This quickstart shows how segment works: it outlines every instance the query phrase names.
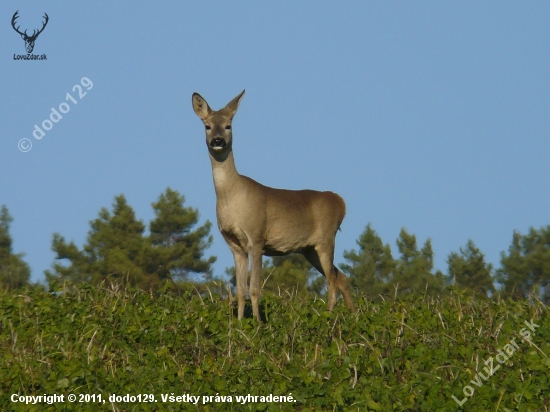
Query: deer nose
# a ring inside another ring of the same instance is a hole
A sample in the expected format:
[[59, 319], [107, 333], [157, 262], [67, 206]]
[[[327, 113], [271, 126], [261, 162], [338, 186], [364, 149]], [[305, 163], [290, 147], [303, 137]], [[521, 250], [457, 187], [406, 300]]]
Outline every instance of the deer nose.
[[224, 148], [226, 145], [225, 139], [217, 137], [219, 138], [214, 138], [211, 142], [210, 146], [213, 148]]

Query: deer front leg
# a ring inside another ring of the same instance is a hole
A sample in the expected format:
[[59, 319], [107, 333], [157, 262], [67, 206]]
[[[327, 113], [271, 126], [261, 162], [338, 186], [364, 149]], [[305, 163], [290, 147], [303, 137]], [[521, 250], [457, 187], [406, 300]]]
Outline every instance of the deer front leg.
[[242, 319], [244, 315], [245, 302], [247, 290], [248, 264], [248, 257], [242, 250], [232, 247], [231, 248], [234, 257], [236, 273], [237, 294], [238, 304], [238, 320]]
[[253, 315], [257, 320], [261, 324], [261, 320], [259, 310], [259, 304], [258, 304], [260, 296], [260, 283], [262, 264], [262, 247], [254, 247], [250, 254], [251, 266], [250, 289], [250, 295], [252, 303]]

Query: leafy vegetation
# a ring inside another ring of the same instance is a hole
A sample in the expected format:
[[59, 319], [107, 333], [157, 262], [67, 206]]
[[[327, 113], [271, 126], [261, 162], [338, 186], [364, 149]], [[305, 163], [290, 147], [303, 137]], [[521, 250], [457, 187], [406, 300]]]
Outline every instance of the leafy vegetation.
[[[443, 299], [413, 294], [374, 303], [363, 297], [356, 297], [357, 312], [351, 315], [340, 303], [333, 313], [326, 312], [322, 299], [282, 290], [280, 296], [265, 292], [261, 302], [265, 324], [258, 324], [252, 319], [236, 320], [230, 290], [218, 284], [218, 292], [186, 290], [182, 295], [150, 293], [114, 285], [66, 284], [60, 290], [47, 292], [40, 288], [30, 287], [23, 291], [0, 291], [0, 370], [0, 410], [42, 411], [55, 410], [99, 410], [97, 402], [29, 405], [11, 402], [10, 395], [78, 394], [101, 394], [106, 403], [101, 410], [188, 411], [260, 410], [337, 411], [433, 411], [466, 410], [470, 411], [507, 410], [544, 411], [550, 404], [550, 309], [534, 297], [526, 300], [494, 299], [474, 299], [454, 290]], [[514, 338], [518, 348], [501, 364], [494, 361], [493, 376], [479, 380], [489, 358], [494, 358]], [[154, 394], [156, 403], [109, 403], [109, 396]], [[295, 402], [237, 403], [236, 396], [291, 396]], [[198, 405], [168, 401], [170, 395], [201, 395]], [[522, 340], [521, 330], [526, 328], [525, 320], [534, 326], [529, 342]], [[213, 400], [203, 405], [202, 395]]]

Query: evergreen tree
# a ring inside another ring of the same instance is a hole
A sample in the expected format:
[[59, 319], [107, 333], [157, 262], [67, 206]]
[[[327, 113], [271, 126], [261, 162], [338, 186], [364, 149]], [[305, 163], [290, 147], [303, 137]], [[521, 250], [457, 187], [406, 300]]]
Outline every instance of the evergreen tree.
[[24, 253], [14, 254], [12, 250], [12, 239], [9, 232], [11, 222], [13, 222], [13, 218], [4, 204], [0, 210], [0, 285], [6, 285], [12, 288], [19, 288], [29, 283], [30, 269], [27, 263], [23, 261]]
[[7, 208], [4, 204], [0, 211], [0, 261], [3, 265], [7, 262], [12, 254], [12, 239], [9, 232], [11, 221], [12, 223], [13, 219], [10, 215]]
[[392, 256], [389, 244], [384, 245], [381, 239], [376, 232], [369, 224], [356, 242], [359, 247], [359, 251], [354, 250], [344, 252], [344, 258], [348, 263], [340, 265], [340, 269], [349, 276], [350, 281], [352, 288], [356, 289], [370, 296], [377, 296], [380, 294], [389, 294], [391, 291], [391, 284], [396, 264]]
[[403, 228], [400, 233], [397, 243], [398, 249], [401, 255], [397, 261], [393, 285], [398, 288], [399, 293], [427, 293], [433, 295], [439, 294], [443, 290], [445, 282], [443, 274], [440, 270], [433, 274], [433, 252], [430, 239], [427, 240], [421, 250], [418, 250], [416, 236], [410, 234]]
[[214, 258], [204, 261], [200, 260], [204, 249], [210, 245], [211, 239], [203, 240], [208, 236], [210, 226], [209, 222], [195, 231], [189, 230], [198, 220], [198, 211], [183, 207], [183, 198], [178, 192], [167, 189], [166, 193], [160, 196], [159, 201], [153, 204], [156, 217], [151, 223], [151, 236], [144, 236], [145, 225], [136, 219], [134, 211], [127, 203], [124, 195], [116, 196], [112, 213], [103, 207], [97, 219], [90, 222], [91, 229], [88, 234], [87, 242], [81, 251], [73, 242], [67, 243], [61, 235], [54, 234], [52, 248], [57, 255], [56, 260], [67, 260], [71, 263], [67, 265], [56, 263], [52, 264], [53, 271], [46, 271], [46, 278], [50, 283], [56, 279], [67, 279], [77, 282], [88, 282], [97, 284], [105, 280], [117, 282], [125, 281], [144, 289], [158, 288], [172, 274], [181, 279], [190, 271], [209, 271]]
[[[104, 280], [119, 281], [125, 279], [132, 284], [144, 287], [147, 282], [146, 275], [144, 268], [146, 260], [146, 242], [143, 236], [145, 228], [144, 224], [136, 219], [134, 210], [128, 205], [124, 195], [120, 195], [115, 198], [112, 215], [106, 208], [102, 208], [97, 219], [90, 222], [91, 229], [88, 233], [87, 242], [81, 251], [73, 242], [67, 244], [62, 236], [56, 233], [53, 239], [52, 250], [57, 253], [56, 260], [67, 259], [72, 263], [68, 266], [56, 263], [52, 266], [56, 275], [62, 279], [69, 279], [76, 282], [88, 282], [97, 284]], [[54, 273], [46, 271], [46, 277], [49, 281], [56, 277]]]
[[495, 291], [492, 275], [492, 265], [485, 262], [485, 257], [475, 245], [473, 241], [469, 240], [465, 249], [460, 248], [460, 254], [453, 252], [449, 255], [447, 260], [449, 271], [449, 276], [452, 282], [473, 292], [480, 292], [486, 296]]
[[502, 267], [497, 270], [497, 280], [504, 286], [504, 290], [509, 293], [518, 298], [526, 297], [533, 292], [537, 293], [543, 301], [550, 302], [550, 225], [537, 230], [532, 227], [527, 235], [522, 235], [518, 232], [514, 232], [512, 242], [508, 254], [502, 253], [501, 258]]
[[197, 224], [199, 217], [198, 210], [190, 207], [184, 207], [185, 198], [176, 191], [167, 188], [165, 193], [160, 195], [159, 200], [152, 204], [156, 217], [150, 224], [150, 240], [154, 250], [157, 272], [162, 279], [171, 276], [178, 280], [187, 280], [189, 273], [203, 273], [207, 279], [211, 279], [211, 265], [216, 261], [216, 257], [212, 256], [203, 261], [204, 250], [210, 246], [213, 239], [210, 235], [211, 222], [207, 221], [204, 225], [197, 228], [193, 231], [191, 229]]

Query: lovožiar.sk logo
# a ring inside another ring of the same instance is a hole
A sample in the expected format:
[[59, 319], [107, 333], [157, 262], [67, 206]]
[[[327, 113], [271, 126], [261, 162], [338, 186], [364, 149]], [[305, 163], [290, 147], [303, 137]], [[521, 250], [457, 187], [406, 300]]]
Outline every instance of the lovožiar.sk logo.
[[33, 30], [32, 36], [28, 34], [26, 29], [22, 32], [19, 25], [16, 27], [18, 16], [19, 18], [18, 11], [16, 11], [13, 16], [11, 22], [13, 29], [21, 36], [25, 43], [25, 46], [27, 53], [26, 55], [20, 55], [14, 54], [14, 60], [47, 60], [46, 54], [38, 55], [32, 53], [34, 49], [35, 45], [35, 41], [45, 28], [49, 21], [49, 17], [45, 12], [43, 17], [45, 20], [43, 23], [42, 28]]

